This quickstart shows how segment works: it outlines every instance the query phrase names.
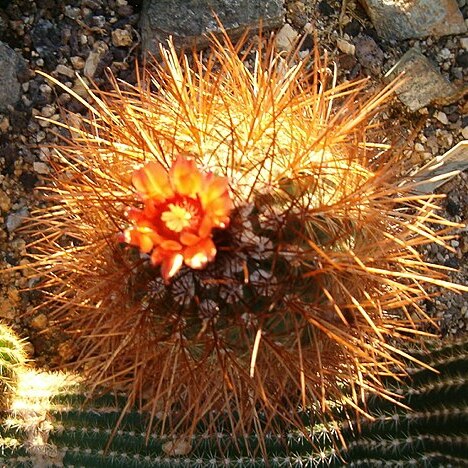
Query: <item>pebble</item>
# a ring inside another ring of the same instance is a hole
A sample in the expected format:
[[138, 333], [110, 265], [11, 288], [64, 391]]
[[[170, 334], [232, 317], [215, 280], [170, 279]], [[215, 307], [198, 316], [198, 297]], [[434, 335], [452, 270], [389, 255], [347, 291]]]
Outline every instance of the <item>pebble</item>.
[[462, 135], [465, 140], [468, 140], [468, 126], [467, 126], [463, 128], [461, 132]]
[[76, 79], [74, 84], [72, 88], [72, 90], [80, 96], [80, 97], [85, 98], [88, 96], [88, 91], [86, 86], [89, 85], [89, 81], [85, 77], [81, 77]]
[[419, 49], [412, 48], [404, 54], [397, 63], [385, 76], [387, 81], [394, 79], [404, 71], [407, 79], [396, 92], [400, 100], [408, 107], [410, 111], [416, 111], [428, 105], [438, 99], [444, 98], [448, 98], [456, 93], [457, 89], [449, 82], [446, 79], [434, 65]]
[[47, 326], [48, 325], [48, 321], [47, 316], [43, 313], [41, 313], [33, 318], [30, 323], [31, 327], [37, 330], [44, 330]]
[[439, 56], [444, 60], [446, 60], [450, 58], [451, 56], [451, 52], [448, 48], [444, 48], [440, 50]]
[[65, 65], [61, 64], [57, 65], [57, 66], [55, 71], [60, 74], [63, 75], [68, 76], [66, 77], [73, 78], [75, 75], [75, 73], [73, 69]]
[[76, 353], [76, 349], [72, 341], [70, 340], [69, 340], [64, 342], [59, 345], [57, 351], [62, 360], [62, 361], [67, 362], [71, 360], [75, 355]]
[[85, 65], [85, 61], [82, 57], [78, 56], [73, 56], [69, 58], [72, 65], [75, 70], [79, 70], [83, 69]]
[[92, 21], [93, 25], [97, 27], [103, 29], [106, 24], [106, 19], [104, 16], [100, 15], [98, 16], [94, 16], [92, 19]]
[[24, 207], [19, 210], [19, 211], [11, 213], [6, 217], [6, 221], [5, 224], [7, 229], [10, 233], [15, 231], [23, 222], [26, 217], [28, 217], [29, 213], [28, 208]]
[[11, 207], [11, 202], [9, 197], [7, 194], [7, 193], [0, 189], [0, 212], [5, 212], [5, 213], [9, 211]]
[[93, 47], [93, 51], [91, 51], [86, 60], [84, 68], [84, 75], [89, 78], [93, 78], [96, 71], [98, 65], [101, 59], [108, 50], [108, 47], [106, 43], [102, 41], [97, 41]]
[[460, 38], [460, 43], [461, 47], [468, 51], [468, 37], [463, 37], [465, 38]]
[[46, 83], [44, 83], [39, 86], [39, 88], [40, 92], [45, 95], [48, 96], [52, 93], [52, 88]]
[[64, 15], [71, 19], [77, 19], [80, 15], [81, 13], [79, 8], [73, 7], [69, 5], [66, 5], [64, 9]]
[[131, 32], [126, 29], [117, 29], [113, 31], [112, 32], [112, 44], [116, 47], [127, 47], [131, 46], [133, 42], [133, 38]]
[[0, 121], [0, 132], [2, 133], [6, 133], [9, 129], [10, 123], [8, 117], [5, 116], [4, 115]]
[[286, 23], [281, 29], [278, 33], [276, 37], [276, 45], [279, 51], [284, 51], [288, 52], [293, 48], [294, 44], [298, 37], [298, 33], [288, 24]]
[[36, 173], [40, 174], [45, 175], [50, 173], [50, 169], [49, 167], [46, 163], [42, 162], [34, 162], [33, 165], [33, 169]]
[[55, 106], [51, 105], [45, 105], [41, 110], [41, 115], [44, 117], [48, 118], [53, 116], [55, 112]]
[[337, 46], [339, 50], [340, 50], [344, 53], [350, 55], [355, 55], [355, 45], [343, 39], [338, 38], [336, 42], [337, 42]]
[[434, 116], [438, 121], [445, 125], [447, 125], [449, 122], [447, 116], [444, 112], [440, 111], [439, 111], [435, 113]]
[[0, 317], [10, 320], [14, 319], [16, 314], [16, 308], [20, 300], [19, 292], [13, 287], [8, 290], [6, 295], [0, 297]]
[[455, 0], [361, 0], [376, 29], [380, 36], [387, 40], [419, 38], [424, 38], [431, 35], [442, 36], [466, 33], [466, 27], [464, 23], [463, 16], [457, 6]]
[[355, 53], [359, 63], [373, 74], [377, 75], [380, 74], [384, 58], [384, 53], [372, 37], [364, 35], [355, 39]]

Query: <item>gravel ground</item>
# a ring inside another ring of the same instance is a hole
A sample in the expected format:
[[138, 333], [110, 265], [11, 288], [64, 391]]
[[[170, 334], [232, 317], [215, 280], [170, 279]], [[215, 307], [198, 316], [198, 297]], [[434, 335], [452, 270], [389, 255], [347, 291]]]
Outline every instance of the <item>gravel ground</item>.
[[[80, 93], [84, 90], [75, 76], [75, 72], [89, 76], [101, 89], [107, 86], [105, 71], [108, 66], [117, 77], [130, 82], [134, 81], [134, 62], [140, 51], [139, 17], [142, 3], [138, 0], [69, 0], [65, 2], [50, 0], [2, 0], [0, 4], [0, 40], [12, 47], [25, 58], [29, 69], [20, 77], [23, 94], [19, 104], [0, 115], [0, 268], [28, 263], [24, 257], [26, 241], [20, 231], [21, 216], [28, 215], [40, 202], [34, 189], [49, 172], [48, 150], [40, 145], [56, 142], [56, 130], [50, 123], [35, 119], [37, 115], [60, 121], [59, 106], [78, 112], [83, 111], [82, 105], [70, 99], [68, 94], [52, 88], [35, 70], [47, 72]], [[443, 76], [461, 88], [468, 85], [468, 66], [467, 35], [385, 42], [378, 35], [358, 2], [337, 0], [286, 0], [287, 22], [299, 33], [312, 30], [317, 34], [320, 45], [338, 65], [340, 81], [369, 76], [373, 87], [381, 84], [384, 75], [410, 47], [418, 46], [424, 54], [439, 66]], [[457, 101], [427, 108], [411, 113], [396, 100], [386, 112], [385, 117], [395, 121], [409, 169], [423, 164], [446, 151], [468, 136], [467, 99], [463, 97]], [[31, 348], [40, 364], [60, 365], [72, 359], [75, 353], [72, 343], [57, 330], [49, 326], [46, 315], [34, 313], [35, 293], [18, 291], [27, 285], [19, 272], [13, 272], [3, 276], [0, 288], [0, 318], [10, 323], [24, 336], [30, 336]], [[428, 313], [440, 320], [443, 335], [459, 335], [468, 329], [468, 295], [457, 295], [448, 293], [425, 304]], [[448, 252], [435, 245], [429, 246], [426, 253], [432, 261], [457, 269], [451, 276], [454, 281], [468, 284], [468, 230], [462, 229], [458, 240], [452, 241], [453, 252]], [[464, 223], [468, 222], [468, 175], [463, 173], [439, 189], [448, 196], [442, 204], [442, 212], [448, 219]], [[464, 17], [468, 19], [468, 1], [458, 0]], [[304, 51], [311, 49], [313, 42], [309, 35], [301, 46]]]

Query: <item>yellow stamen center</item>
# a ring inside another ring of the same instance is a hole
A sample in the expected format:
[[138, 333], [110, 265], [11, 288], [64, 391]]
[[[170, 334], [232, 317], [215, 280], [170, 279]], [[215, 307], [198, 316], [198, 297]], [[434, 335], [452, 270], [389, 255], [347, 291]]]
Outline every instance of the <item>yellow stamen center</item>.
[[185, 228], [189, 226], [192, 218], [192, 214], [185, 208], [171, 203], [168, 207], [168, 211], [162, 212], [161, 219], [165, 224], [167, 228], [175, 232], [181, 232]]

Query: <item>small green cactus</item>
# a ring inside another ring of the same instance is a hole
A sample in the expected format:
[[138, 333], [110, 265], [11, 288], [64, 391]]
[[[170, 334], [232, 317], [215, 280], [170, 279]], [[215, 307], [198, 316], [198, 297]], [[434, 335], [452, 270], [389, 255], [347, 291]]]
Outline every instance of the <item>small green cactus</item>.
[[[374, 419], [342, 420], [341, 433], [346, 445], [340, 443], [335, 424], [317, 424], [312, 426], [307, 437], [300, 433], [265, 434], [261, 438], [252, 433], [236, 442], [220, 425], [218, 433], [209, 433], [202, 427], [198, 427], [191, 439], [174, 439], [155, 431], [146, 437], [147, 414], [133, 410], [126, 414], [115, 432], [115, 428], [126, 400], [124, 396], [106, 395], [87, 403], [83, 388], [78, 385], [70, 385], [50, 399], [49, 424], [42, 446], [32, 447], [26, 443], [14, 450], [6, 447], [0, 461], [12, 466], [37, 466], [39, 454], [42, 461], [47, 460], [48, 466], [122, 467], [223, 466], [261, 467], [266, 466], [279, 467], [362, 466], [366, 467], [449, 466], [468, 466], [468, 337], [458, 342], [433, 344], [422, 350], [411, 351], [412, 355], [437, 371], [416, 367], [408, 362], [410, 377], [399, 381], [388, 379], [387, 387], [401, 404], [397, 405], [382, 397], [371, 397], [367, 409]], [[21, 440], [21, 431], [26, 432], [26, 428], [11, 428], [2, 435]], [[268, 454], [268, 463], [260, 450], [259, 439], [264, 439], [264, 452]], [[112, 441], [107, 447], [112, 434]]]
[[9, 395], [15, 384], [17, 375], [17, 369], [25, 364], [26, 360], [26, 353], [24, 349], [23, 341], [14, 334], [9, 327], [2, 323], [0, 323], [0, 410], [3, 409], [8, 395]]

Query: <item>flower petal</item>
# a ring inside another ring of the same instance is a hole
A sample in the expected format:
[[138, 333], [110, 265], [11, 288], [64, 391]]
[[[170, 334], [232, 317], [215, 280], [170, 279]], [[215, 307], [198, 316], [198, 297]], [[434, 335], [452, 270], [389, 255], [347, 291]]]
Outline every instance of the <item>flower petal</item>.
[[160, 248], [164, 250], [171, 251], [179, 251], [182, 249], [182, 245], [178, 242], [173, 240], [163, 240], [160, 244]]
[[192, 233], [187, 232], [183, 232], [180, 236], [180, 241], [183, 245], [187, 246], [191, 246], [199, 242], [200, 241], [200, 237], [199, 236]]
[[143, 234], [140, 233], [140, 242], [139, 246], [141, 251], [144, 253], [149, 253], [153, 248], [154, 244], [150, 236]]
[[229, 189], [228, 178], [216, 176], [211, 173], [204, 176], [203, 186], [204, 184], [203, 190], [199, 195], [202, 205], [205, 209], [212, 201], [222, 198], [230, 201], [229, 193]]
[[129, 228], [124, 231], [124, 241], [129, 244], [135, 246], [139, 247], [140, 251], [144, 253], [149, 253], [153, 248], [154, 244], [151, 238], [147, 235], [143, 233], [137, 228]]
[[209, 237], [214, 226], [210, 215], [206, 213], [202, 220], [199, 227], [198, 232], [200, 238], [205, 238]]
[[148, 163], [142, 168], [134, 172], [132, 179], [132, 183], [143, 199], [151, 198], [152, 199], [163, 200], [174, 195], [169, 180], [167, 171], [157, 162], [153, 161]]
[[216, 254], [216, 248], [211, 238], [207, 238], [195, 245], [187, 248], [183, 252], [185, 264], [191, 268], [196, 269], [200, 269], [204, 268], [207, 264], [213, 260]]
[[168, 283], [171, 278], [176, 274], [183, 265], [184, 257], [182, 254], [178, 253], [176, 254], [164, 257], [161, 264], [161, 274], [165, 282]]
[[179, 156], [172, 167], [169, 175], [172, 186], [175, 192], [183, 196], [189, 196], [195, 199], [197, 195], [202, 189], [202, 177], [194, 161], [183, 157]]

